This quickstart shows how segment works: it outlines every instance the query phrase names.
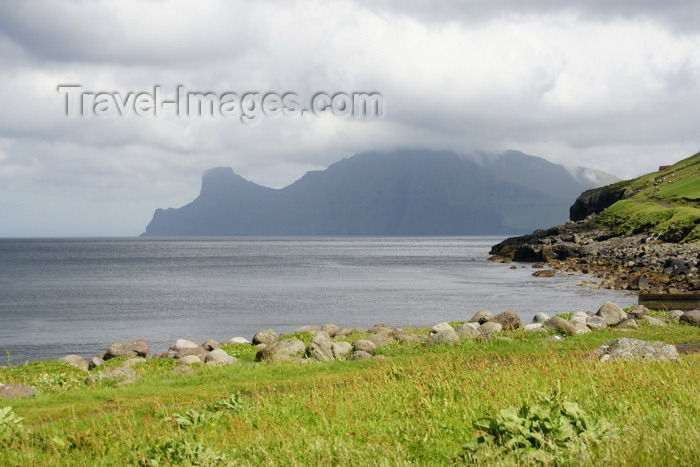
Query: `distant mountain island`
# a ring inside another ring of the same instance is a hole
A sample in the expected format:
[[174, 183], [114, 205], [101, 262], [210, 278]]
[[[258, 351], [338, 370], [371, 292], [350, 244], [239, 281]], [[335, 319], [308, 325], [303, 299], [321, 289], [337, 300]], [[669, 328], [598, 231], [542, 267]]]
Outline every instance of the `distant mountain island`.
[[237, 236], [306, 236], [329, 235], [409, 236], [516, 234], [567, 221], [569, 207], [582, 191], [618, 181], [616, 177], [601, 171], [579, 167], [571, 171], [543, 159], [515, 151], [508, 151], [496, 156], [475, 155], [467, 156], [445, 151], [413, 150], [398, 150], [390, 153], [369, 152], [355, 155], [332, 165], [325, 170], [309, 172], [289, 186], [279, 189], [267, 188], [246, 180], [228, 168], [213, 168], [203, 175], [201, 193], [194, 201], [180, 208], [157, 209], [143, 236], [154, 237]]

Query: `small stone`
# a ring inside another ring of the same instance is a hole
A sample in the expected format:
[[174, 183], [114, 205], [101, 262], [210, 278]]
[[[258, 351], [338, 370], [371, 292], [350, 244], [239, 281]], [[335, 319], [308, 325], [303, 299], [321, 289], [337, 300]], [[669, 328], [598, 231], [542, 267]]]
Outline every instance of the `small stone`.
[[14, 399], [21, 398], [26, 398], [34, 396], [36, 392], [36, 388], [20, 384], [12, 384], [4, 385], [0, 384], [0, 398]]

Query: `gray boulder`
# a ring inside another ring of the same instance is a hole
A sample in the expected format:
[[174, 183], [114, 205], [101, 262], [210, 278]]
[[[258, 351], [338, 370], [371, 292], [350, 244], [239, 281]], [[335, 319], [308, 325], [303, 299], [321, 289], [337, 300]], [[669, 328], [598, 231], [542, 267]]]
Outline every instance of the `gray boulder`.
[[622, 361], [639, 360], [662, 361], [671, 361], [678, 359], [678, 353], [675, 346], [656, 341], [645, 341], [634, 339], [624, 338], [620, 338], [603, 345], [596, 350], [594, 356], [603, 361]]
[[650, 310], [646, 307], [643, 305], [639, 305], [627, 312], [629, 318], [632, 318], [636, 320], [640, 320], [642, 316], [650, 316]]
[[403, 330], [398, 329], [391, 332], [388, 336], [393, 338], [402, 343], [411, 343], [420, 342], [427, 337], [423, 335], [419, 335]]
[[332, 347], [331, 345], [333, 356], [336, 360], [343, 360], [347, 358], [351, 354], [353, 350], [353, 346], [349, 343], [344, 341], [340, 341], [336, 342], [333, 342]]
[[139, 357], [150, 358], [150, 350], [148, 344], [145, 340], [137, 340], [132, 342], [120, 342], [111, 344], [105, 353], [103, 359], [106, 360], [113, 358], [126, 356], [133, 357]]
[[558, 316], [554, 316], [548, 320], [543, 324], [544, 327], [569, 335], [576, 334], [577, 331], [574, 325], [573, 325], [568, 321]]
[[465, 324], [458, 326], [455, 331], [460, 339], [473, 339], [479, 337], [480, 333], [477, 326], [474, 326], [478, 323], [465, 323]]
[[363, 351], [369, 354], [373, 354], [375, 352], [377, 345], [373, 342], [369, 340], [365, 339], [361, 339], [353, 342], [353, 347], [355, 351]]
[[132, 358], [125, 361], [121, 364], [121, 367], [130, 368], [139, 363], [146, 362], [147, 360], [143, 358], [139, 357], [135, 357], [137, 358]]
[[94, 356], [96, 357], [93, 357], [89, 364], [89, 369], [93, 369], [105, 363], [104, 359], [98, 356]]
[[258, 361], [267, 360], [288, 360], [292, 357], [300, 356], [304, 354], [306, 350], [306, 346], [302, 341], [295, 339], [284, 339], [272, 345], [263, 348], [257, 353], [256, 358]]
[[393, 344], [395, 341], [395, 339], [387, 335], [383, 334], [375, 334], [373, 335], [368, 337], [367, 340], [369, 340], [376, 344], [378, 346], [387, 346]]
[[615, 326], [628, 318], [627, 314], [620, 307], [614, 303], [607, 300], [599, 309], [595, 315], [599, 316], [603, 318], [607, 326]]
[[317, 360], [322, 361], [329, 361], [334, 360], [334, 357], [332, 348], [333, 342], [327, 337], [323, 335], [317, 335], [312, 341], [309, 347], [308, 352], [309, 356]]
[[500, 323], [492, 322], [483, 322], [480, 327], [479, 330], [482, 335], [490, 335], [502, 331], [502, 326]]
[[633, 319], [630, 318], [623, 321], [619, 323], [614, 327], [617, 329], [637, 329], [638, 327], [637, 322]]
[[376, 324], [366, 332], [374, 334], [389, 334], [394, 331], [396, 330], [396, 328], [392, 326], [385, 324], [381, 323], [383, 324]]
[[483, 324], [493, 318], [493, 314], [491, 313], [487, 310], [481, 310], [477, 312], [476, 312], [469, 321], [470, 322], [475, 322], [481, 324], [479, 325]]
[[540, 324], [545, 322], [550, 318], [546, 313], [540, 312], [534, 316], [532, 323], [535, 324], [540, 323]]
[[352, 360], [356, 360], [371, 359], [373, 355], [369, 353], [361, 350], [358, 350], [354, 351], [350, 358]]
[[680, 317], [679, 322], [689, 324], [695, 326], [700, 326], [700, 308], [695, 310], [691, 310], [687, 311]]
[[102, 373], [88, 376], [85, 381], [88, 384], [100, 381], [119, 382], [130, 382], [139, 378], [140, 376], [137, 372], [130, 368], [124, 367], [117, 367], [106, 370]]
[[215, 350], [220, 348], [221, 346], [218, 342], [212, 339], [207, 339], [201, 346], [204, 350], [209, 351]]
[[275, 342], [279, 338], [279, 334], [273, 329], [265, 329], [267, 330], [260, 331], [254, 335], [252, 341], [253, 345], [264, 344], [269, 345]]
[[14, 399], [21, 398], [26, 398], [34, 396], [36, 392], [36, 388], [20, 384], [7, 384], [9, 385], [0, 384], [0, 398]]
[[607, 326], [605, 320], [600, 316], [595, 315], [588, 318], [586, 322], [587, 326], [593, 330], [597, 330], [600, 331], [606, 328]]
[[87, 360], [82, 357], [77, 355], [72, 354], [62, 357], [59, 361], [78, 368], [85, 371], [89, 371], [90, 364]]
[[524, 331], [528, 332], [532, 332], [543, 327], [543, 323], [537, 322], [539, 323], [532, 323], [528, 324], [523, 327]]
[[315, 333], [321, 330], [321, 327], [317, 325], [305, 325], [295, 330], [294, 333], [300, 333], [304, 332]]
[[324, 324], [326, 325], [322, 326], [321, 330], [327, 333], [331, 338], [335, 336], [337, 331], [340, 329], [337, 325], [331, 324]]
[[336, 331], [334, 337], [342, 337], [350, 335], [353, 333], [353, 328], [347, 327], [342, 327]]
[[677, 323], [679, 322], [681, 316], [683, 316], [684, 312], [681, 310], [671, 310], [669, 311], [668, 312], [669, 316]]
[[433, 333], [429, 336], [429, 342], [435, 344], [454, 344], [460, 341], [459, 336], [455, 330], [449, 325], [449, 329], [440, 330], [440, 331]]
[[206, 354], [204, 362], [210, 365], [220, 365], [236, 363], [237, 359], [229, 355], [222, 349], [215, 349]]
[[195, 355], [188, 355], [178, 359], [177, 363], [180, 365], [186, 365], [198, 363], [202, 363], [203, 362], [201, 358], [199, 356]]
[[223, 343], [224, 345], [241, 344], [250, 344], [250, 341], [244, 337], [235, 337], [224, 342]]
[[638, 324], [650, 325], [655, 326], [666, 326], [671, 323], [669, 323], [667, 318], [662, 319], [658, 317], [649, 316], [643, 315], [639, 320]]
[[184, 339], [180, 339], [176, 340], [175, 344], [170, 347], [170, 350], [177, 351], [188, 349], [195, 349], [200, 347], [199, 345], [192, 341]]
[[503, 330], [506, 331], [517, 329], [522, 327], [522, 322], [519, 316], [516, 312], [512, 311], [506, 311], [493, 317], [490, 321], [495, 322], [501, 324]]
[[453, 329], [453, 328], [450, 324], [446, 322], [442, 322], [431, 327], [430, 333], [432, 334], [437, 333], [441, 331]]

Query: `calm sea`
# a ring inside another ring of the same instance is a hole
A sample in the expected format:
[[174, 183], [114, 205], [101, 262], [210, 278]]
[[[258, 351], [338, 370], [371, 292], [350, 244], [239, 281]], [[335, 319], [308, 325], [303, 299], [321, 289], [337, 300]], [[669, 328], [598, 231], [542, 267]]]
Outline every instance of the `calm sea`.
[[0, 352], [9, 351], [14, 363], [58, 358], [73, 352], [89, 359], [113, 342], [146, 339], [154, 352], [166, 350], [179, 337], [201, 342], [208, 338], [225, 340], [239, 335], [250, 339], [256, 331], [272, 327], [279, 332], [290, 332], [305, 324], [369, 327], [378, 322], [399, 326], [426, 326], [445, 321], [467, 320], [481, 308], [496, 313], [514, 309], [528, 323], [536, 312], [554, 313], [568, 311], [595, 310], [606, 300], [613, 300], [622, 306], [634, 304], [637, 297], [621, 292], [594, 290], [576, 285], [583, 277], [562, 275], [552, 278], [534, 278], [530, 267], [511, 270], [508, 265], [485, 262], [490, 247], [502, 239], [494, 237], [436, 238], [325, 238], [137, 239], [0, 239]]

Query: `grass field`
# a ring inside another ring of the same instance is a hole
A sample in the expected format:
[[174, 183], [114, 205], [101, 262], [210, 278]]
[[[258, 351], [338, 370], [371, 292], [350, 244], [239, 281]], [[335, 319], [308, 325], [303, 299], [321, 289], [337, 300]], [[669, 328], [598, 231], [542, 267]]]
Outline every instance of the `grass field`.
[[[2, 400], [0, 410], [0, 465], [437, 465], [478, 462], [488, 465], [697, 465], [700, 454], [700, 354], [683, 355], [677, 362], [649, 362], [603, 363], [584, 358], [593, 348], [621, 336], [677, 343], [700, 342], [700, 328], [687, 326], [646, 327], [630, 332], [610, 330], [569, 337], [562, 341], [546, 341], [542, 336], [515, 331], [505, 334], [513, 341], [476, 342], [468, 339], [457, 345], [405, 345], [380, 349], [389, 359], [298, 364], [286, 363], [213, 367], [196, 365], [197, 373], [185, 376], [173, 374], [174, 361], [152, 359], [133, 368], [145, 375], [134, 383], [119, 388], [106, 383], [84, 385], [85, 372], [54, 361], [0, 368], [0, 382], [22, 382], [39, 387], [39, 394], [32, 399]], [[236, 351], [243, 361], [252, 359], [253, 351]]]

